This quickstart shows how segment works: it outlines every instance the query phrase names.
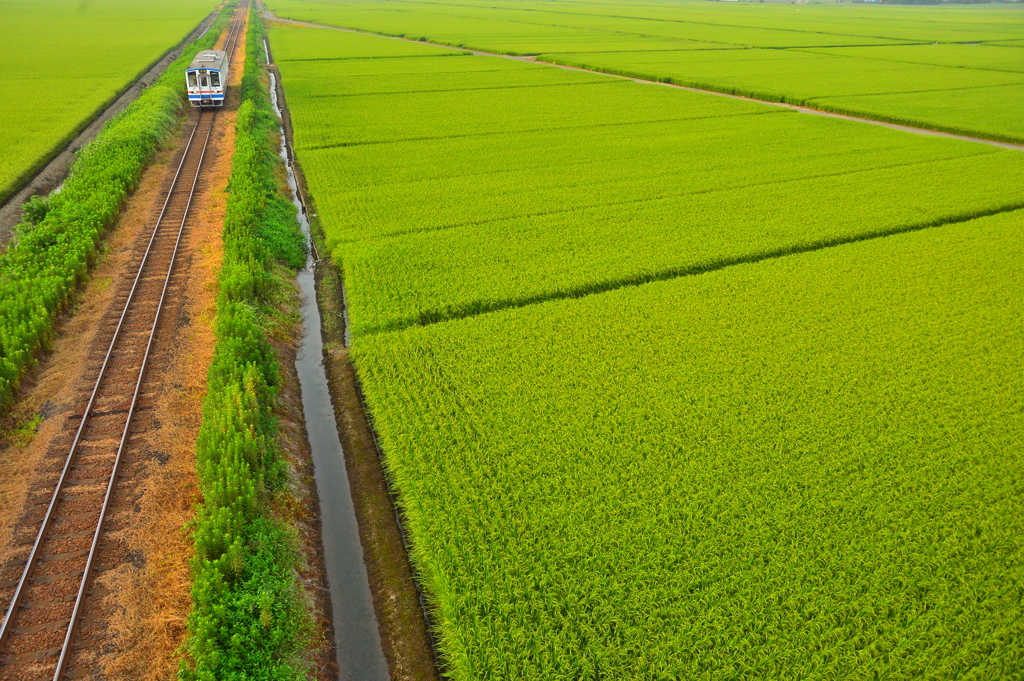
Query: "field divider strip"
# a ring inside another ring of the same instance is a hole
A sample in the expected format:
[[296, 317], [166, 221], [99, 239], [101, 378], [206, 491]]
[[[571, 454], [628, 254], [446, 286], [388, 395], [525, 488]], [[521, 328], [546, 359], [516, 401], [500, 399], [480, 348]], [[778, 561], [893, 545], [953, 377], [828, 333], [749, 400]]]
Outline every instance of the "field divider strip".
[[[439, 54], [395, 55], [366, 56], [350, 57], [330, 57], [283, 59], [279, 63], [315, 62], [336, 61], [359, 61], [389, 59], [418, 59], [423, 58], [469, 56], [473, 53], [468, 50], [460, 50], [459, 54]], [[422, 44], [428, 44], [421, 41], [410, 41]], [[450, 49], [460, 49], [447, 46], [440, 46]], [[324, 26], [324, 27], [314, 26], [320, 28], [331, 28]]]
[[[563, 69], [606, 74], [644, 84], [659, 85], [694, 92], [753, 102], [803, 113], [875, 125], [914, 134], [956, 139], [989, 145], [1011, 150], [1024, 151], [1024, 145], [1019, 137], [996, 135], [990, 138], [978, 137], [979, 132], [954, 126], [930, 127], [928, 122], [916, 119], [880, 115], [875, 118], [867, 117], [859, 110], [836, 106], [809, 106], [810, 98], [792, 98], [798, 102], [786, 101], [786, 95], [775, 96], [761, 92], [740, 93], [737, 88], [719, 88], [713, 84], [701, 82], [680, 83], [668, 76], [660, 81], [641, 75], [590, 66], [576, 65], [545, 59], [541, 57], [530, 59], [536, 63], [549, 64]], [[871, 95], [823, 95], [813, 99], [821, 99]], [[1014, 82], [1002, 85], [977, 87], [1004, 87], [1014, 85]], [[878, 93], [883, 94], [901, 94], [897, 93]]]
[[305, 99], [328, 99], [373, 96], [383, 96], [419, 94], [460, 92], [541, 88], [564, 87], [608, 84], [606, 80], [581, 81], [560, 83], [545, 83], [501, 86], [490, 86], [459, 88], [418, 90], [390, 91], [361, 92], [315, 95], [309, 95]]
[[968, 155], [891, 164], [860, 169], [808, 175], [728, 186], [707, 188], [648, 197], [601, 202], [566, 208], [517, 214], [449, 224], [423, 227], [410, 228], [384, 234], [377, 234], [364, 237], [338, 240], [336, 245], [362, 243], [369, 241], [400, 237], [409, 235], [444, 231], [466, 227], [479, 226], [497, 222], [573, 213], [603, 207], [633, 205], [674, 199], [689, 196], [697, 196], [744, 189], [773, 186], [819, 179], [849, 176], [898, 168], [940, 163], [981, 156], [991, 152], [987, 150]]
[[[1010, 73], [1024, 76], [1024, 72], [998, 68], [962, 65], [942, 64], [910, 61], [902, 59], [890, 59], [882, 57], [826, 52], [822, 52], [817, 50], [840, 49], [847, 46], [838, 46], [834, 47], [811, 47], [789, 48], [794, 51], [803, 52], [810, 54], [865, 59], [890, 63], [946, 68], [986, 71], [1001, 73]], [[951, 90], [969, 89], [990, 86], [969, 86], [962, 88], [947, 88]], [[874, 46], [849, 46], [850, 47], [893, 47], [889, 45], [876, 45]], [[931, 43], [919, 43], [911, 46], [929, 45]], [[907, 45], [899, 45], [895, 47], [903, 47]]]
[[313, 151], [362, 146], [469, 138], [507, 135], [511, 133], [524, 134], [563, 130], [588, 129], [675, 122], [673, 121], [691, 121], [745, 117], [787, 113], [779, 110], [765, 110], [761, 111], [716, 115], [678, 118], [657, 119], [564, 126], [541, 127], [516, 130], [502, 130], [455, 134], [388, 139], [342, 142], [311, 146], [297, 146], [298, 151]]
[[[721, 47], [689, 49], [683, 48], [664, 48], [617, 50], [608, 49], [576, 50], [570, 54], [641, 54], [674, 53], [684, 52], [691, 53], [710, 53], [728, 51], [753, 50], [797, 51], [805, 51], [815, 54], [822, 54], [811, 51], [828, 49], [890, 47], [917, 46], [931, 45], [931, 42], [894, 43], [873, 43], [841, 45], [789, 46], [755, 46], [739, 44], [723, 43], [707, 40], [685, 39], [690, 42], [703, 42], [723, 46]], [[530, 53], [531, 57], [549, 53]], [[900, 62], [919, 64], [919, 62]], [[649, 36], [656, 39], [660, 36]], [[668, 42], [672, 39], [662, 39]], [[566, 54], [571, 52], [558, 52]]]
[[832, 100], [862, 97], [878, 97], [919, 94], [939, 92], [957, 92], [969, 90], [1024, 86], [1024, 72], [1003, 72], [1007, 73], [1016, 73], [1020, 78], [1019, 82], [985, 85], [967, 86], [951, 88], [940, 88], [917, 90], [907, 90], [884, 92], [873, 92], [856, 94], [834, 95], [818, 95], [804, 99], [804, 103], [820, 100]]
[[1024, 201], [993, 208], [950, 216], [929, 221], [880, 230], [787, 246], [744, 255], [720, 258], [709, 262], [668, 268], [660, 271], [611, 279], [535, 295], [492, 301], [474, 301], [449, 311], [433, 309], [422, 312], [418, 316], [367, 329], [361, 334], [370, 335], [403, 331], [410, 328], [429, 326], [511, 309], [516, 309], [558, 300], [578, 299], [651, 283], [707, 274], [739, 265], [754, 264], [783, 257], [800, 255], [845, 245], [921, 231], [928, 229], [964, 223], [977, 219], [1024, 209]]
[[976, 132], [957, 129], [944, 130], [928, 127], [922, 122], [915, 121], [899, 122], [882, 118], [868, 118], [855, 111], [821, 109], [758, 97], [717, 90], [706, 84], [700, 87], [612, 72], [590, 67], [583, 67], [543, 60], [536, 57], [503, 54], [423, 40], [417, 40], [351, 28], [345, 28], [280, 18], [270, 11], [265, 11], [265, 19], [274, 22], [374, 36], [381, 38], [468, 52], [475, 56], [485, 56], [550, 65], [561, 69], [603, 74], [612, 77], [644, 84], [652, 84], [700, 93], [759, 103], [770, 106], [811, 114], [881, 126], [910, 133], [964, 140], [1013, 150], [1024, 151], [1024, 143], [1015, 138], [993, 139], [974, 136]]
[[[353, 194], [360, 193], [368, 188], [397, 187], [422, 184], [431, 182], [483, 177], [504, 174], [509, 172], [507, 168], [499, 168], [470, 172], [461, 172], [450, 175], [438, 175], [434, 177], [418, 177], [393, 180], [386, 182], [376, 182], [353, 185], [342, 194]], [[540, 164], [525, 167], [524, 170], [535, 172], [556, 167], [560, 169], [579, 168], [604, 163], [604, 160], [581, 160]], [[328, 151], [331, 149], [308, 149], [308, 151]], [[460, 170], [466, 166], [459, 166]]]

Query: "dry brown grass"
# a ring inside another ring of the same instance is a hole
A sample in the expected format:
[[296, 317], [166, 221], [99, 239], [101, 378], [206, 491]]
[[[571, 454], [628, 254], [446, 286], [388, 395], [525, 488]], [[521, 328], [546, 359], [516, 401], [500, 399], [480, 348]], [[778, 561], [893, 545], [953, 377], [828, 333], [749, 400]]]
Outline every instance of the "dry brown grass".
[[188, 281], [176, 305], [167, 311], [168, 317], [162, 324], [166, 345], [148, 373], [145, 393], [154, 397], [154, 408], [148, 417], [143, 437], [132, 445], [157, 454], [146, 460], [133, 520], [109, 536], [140, 556], [141, 569], [128, 562], [99, 576], [96, 581], [109, 589], [108, 630], [117, 643], [118, 653], [107, 655], [104, 661], [108, 678], [150, 680], [172, 678], [177, 670], [178, 652], [185, 635], [187, 615], [191, 607], [189, 562], [194, 549], [185, 527], [192, 521], [199, 490], [195, 470], [195, 442], [201, 422], [202, 400], [206, 390], [206, 371], [212, 358], [214, 343], [213, 326], [216, 298], [216, 276], [222, 257], [221, 235], [234, 134], [234, 111], [218, 113], [217, 129], [211, 143], [214, 154], [204, 166], [204, 190], [197, 203], [202, 207], [190, 230], [187, 252], [178, 267], [179, 281]]

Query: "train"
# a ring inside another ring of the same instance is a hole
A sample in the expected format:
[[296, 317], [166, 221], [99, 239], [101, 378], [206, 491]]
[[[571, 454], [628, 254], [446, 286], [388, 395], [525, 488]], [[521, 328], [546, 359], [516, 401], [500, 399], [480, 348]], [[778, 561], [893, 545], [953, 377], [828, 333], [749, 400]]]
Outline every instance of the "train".
[[225, 51], [219, 50], [203, 50], [198, 53], [186, 70], [186, 84], [189, 100], [192, 107], [211, 107], [223, 106], [228, 79], [228, 72], [229, 60]]

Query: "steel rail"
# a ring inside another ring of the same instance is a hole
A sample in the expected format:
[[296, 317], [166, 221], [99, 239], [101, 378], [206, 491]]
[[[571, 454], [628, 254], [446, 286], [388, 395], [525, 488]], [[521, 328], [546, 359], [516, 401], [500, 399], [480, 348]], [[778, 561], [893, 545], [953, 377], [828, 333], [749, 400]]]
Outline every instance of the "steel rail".
[[[211, 136], [214, 128], [214, 120], [211, 120], [201, 149], [194, 176], [178, 230], [142, 360], [122, 433], [87, 559], [59, 658], [52, 681], [60, 681], [67, 664], [71, 647], [88, 588], [92, 571], [123, 456], [151, 352], [185, 228], [188, 219]], [[229, 64], [244, 21], [243, 14], [234, 21], [226, 43], [226, 54]], [[181, 163], [157, 223], [158, 227], [169, 202], [181, 168]], [[182, 165], [187, 156], [199, 124], [198, 119], [182, 159]], [[209, 115], [216, 116], [216, 109]]]
[[212, 120], [200, 153], [195, 176], [192, 183], [182, 219], [180, 223], [158, 304], [150, 331], [146, 348], [141, 364], [130, 405], [99, 516], [75, 603], [53, 679], [59, 681], [66, 666], [78, 620], [85, 597], [91, 573], [119, 470], [125, 445], [127, 441], [147, 365], [176, 260], [177, 255], [195, 193], [210, 138], [214, 128]]
[[[225, 48], [226, 56], [229, 61], [229, 65], [237, 40], [239, 34], [244, 23], [244, 19], [239, 18], [233, 23], [231, 31], [225, 43]], [[239, 7], [240, 10], [244, 10], [247, 6], [249, 2], [243, 2]], [[243, 61], [243, 69], [244, 67], [244, 59]], [[227, 87], [226, 82], [224, 87]], [[243, 13], [241, 17], [245, 16]]]
[[123, 326], [129, 311], [161, 224], [172, 197], [199, 126], [199, 119], [191, 133], [156, 222], [110, 343], [66, 459], [38, 533], [7, 611], [3, 622], [0, 626], [0, 646], [10, 632], [10, 624], [19, 605], [40, 548], [53, 516], [53, 512], [64, 487], [65, 480], [74, 462], [77, 449], [84, 431]]

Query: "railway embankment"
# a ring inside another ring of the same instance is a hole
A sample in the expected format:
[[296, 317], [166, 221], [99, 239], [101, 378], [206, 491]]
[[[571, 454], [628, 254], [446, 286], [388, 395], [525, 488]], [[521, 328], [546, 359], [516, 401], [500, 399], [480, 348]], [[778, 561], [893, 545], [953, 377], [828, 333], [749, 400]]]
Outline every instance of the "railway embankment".
[[[7, 439], [0, 451], [0, 607], [6, 611], [13, 584], [38, 526], [41, 499], [48, 498], [85, 404], [119, 314], [127, 315], [120, 346], [112, 347], [111, 366], [138, 353], [139, 343], [124, 344], [136, 331], [139, 309], [120, 311], [151, 238], [158, 261], [175, 239], [157, 234], [167, 222], [181, 235], [173, 268], [167, 268], [166, 296], [154, 332], [148, 368], [138, 375], [138, 397], [130, 431], [125, 431], [118, 484], [111, 484], [107, 518], [92, 554], [94, 566], [68, 655], [68, 674], [93, 678], [165, 679], [174, 675], [188, 611], [190, 542], [180, 528], [193, 520], [196, 489], [194, 443], [199, 426], [205, 383], [202, 378], [212, 358], [216, 275], [221, 259], [221, 232], [234, 139], [236, 97], [221, 112], [202, 114], [204, 129], [191, 134], [201, 119], [193, 110], [181, 131], [157, 142], [155, 159], [143, 171], [111, 228], [96, 238], [95, 268], [72, 293], [50, 336], [51, 349], [30, 375], [8, 417]], [[109, 374], [102, 390], [115, 389], [110, 399], [89, 412], [89, 420], [100, 426], [68, 468], [79, 501], [103, 495], [97, 472], [108, 456], [102, 450], [118, 444], [108, 423], [126, 411], [118, 396], [133, 385], [126, 376]], [[85, 550], [56, 558], [48, 556], [36, 582], [45, 583], [56, 574], [61, 598], [71, 584], [77, 586], [75, 560], [85, 560]], [[28, 669], [54, 664], [49, 651], [28, 660], [0, 651], [0, 678], [17, 678]], [[230, 42], [229, 13], [194, 50]], [[128, 118], [129, 123], [107, 127], [119, 135], [112, 147], [148, 124], [148, 118]], [[169, 89], [174, 101], [173, 114], [182, 111], [178, 71]], [[88, 537], [69, 537], [57, 527], [57, 540], [88, 543]], [[155, 306], [154, 300], [136, 292], [142, 312]], [[43, 628], [64, 635], [54, 611], [55, 620]], [[191, 153], [186, 139], [204, 137], [210, 132], [207, 145], [194, 141]], [[141, 286], [151, 286], [140, 264]], [[156, 219], [166, 199], [169, 203], [162, 219]], [[41, 610], [30, 606], [33, 618]]]
[[221, 15], [219, 8], [213, 12], [176, 45], [167, 51], [158, 59], [144, 68], [135, 78], [109, 100], [102, 104], [48, 154], [26, 173], [17, 186], [0, 204], [0, 248], [7, 246], [16, 225], [22, 220], [23, 206], [34, 196], [45, 196], [55, 189], [64, 181], [76, 159], [76, 154], [96, 138], [105, 125], [140, 97], [145, 90], [158, 81], [171, 65], [196, 41], [204, 38]]

